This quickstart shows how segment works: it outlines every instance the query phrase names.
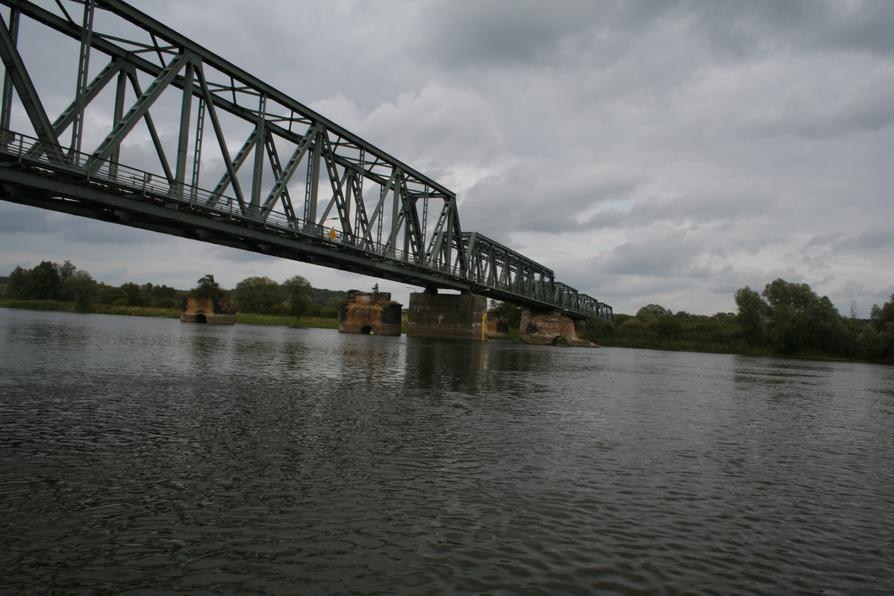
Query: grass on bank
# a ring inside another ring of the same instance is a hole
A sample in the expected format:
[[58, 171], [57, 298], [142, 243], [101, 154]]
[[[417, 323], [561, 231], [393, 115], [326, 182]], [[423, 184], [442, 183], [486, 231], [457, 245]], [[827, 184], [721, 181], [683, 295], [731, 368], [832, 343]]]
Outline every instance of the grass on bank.
[[[180, 310], [175, 308], [160, 308], [152, 306], [114, 306], [110, 304], [93, 304], [87, 312], [105, 315], [123, 315], [133, 317], [159, 317], [167, 319], [180, 319]], [[68, 302], [64, 300], [19, 300], [11, 298], [0, 298], [0, 308], [20, 308], [28, 310], [43, 310], [65, 312], [80, 312], [75, 307], [74, 302]]]
[[[166, 318], [179, 318], [180, 314], [179, 309], [173, 308], [124, 306], [117, 306], [101, 304], [92, 304], [87, 313]], [[33, 310], [69, 312], [79, 312], [73, 302], [57, 300], [25, 300], [0, 298], [0, 307]]]
[[[314, 328], [337, 329], [338, 325], [337, 319], [332, 318], [308, 316], [297, 319], [293, 316], [283, 315], [273, 315], [250, 313], [236, 313], [236, 324], [286, 326], [296, 328]], [[137, 306], [118, 306], [98, 304], [93, 304], [87, 312], [99, 314], [168, 318], [178, 319], [181, 313], [180, 309]], [[73, 302], [57, 300], [23, 300], [0, 298], [0, 307], [33, 310], [68, 312], [78, 312]]]

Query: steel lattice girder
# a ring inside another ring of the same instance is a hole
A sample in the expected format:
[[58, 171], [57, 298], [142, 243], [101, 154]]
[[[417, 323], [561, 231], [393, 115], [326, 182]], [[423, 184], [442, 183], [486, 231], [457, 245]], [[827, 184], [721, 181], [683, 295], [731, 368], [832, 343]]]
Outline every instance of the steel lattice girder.
[[[61, 15], [22, 0], [0, 0], [10, 8], [9, 23], [3, 22], [0, 32], [0, 54], [6, 67], [2, 114], [3, 130], [9, 130], [12, 88], [16, 91], [39, 141], [29, 145], [27, 158], [61, 166], [69, 164], [93, 178], [100, 172], [113, 177], [118, 175], [121, 147], [138, 124], [143, 123], [151, 138], [161, 172], [172, 195], [181, 198], [201, 196], [205, 208], [236, 203], [240, 217], [307, 231], [325, 230], [327, 219], [337, 220], [335, 235], [378, 255], [429, 267], [465, 283], [471, 290], [514, 297], [517, 302], [559, 307], [580, 314], [603, 314], [606, 306], [563, 285], [555, 285], [553, 272], [480, 234], [463, 234], [454, 193], [418, 171], [131, 6], [118, 0], [70, 0], [84, 11], [80, 24], [72, 17], [62, 0], [55, 2]], [[51, 123], [17, 48], [19, 17], [25, 16], [80, 43], [76, 90], [71, 104]], [[84, 156], [80, 151], [85, 144], [84, 113], [116, 78], [112, 129]], [[180, 94], [179, 135], [176, 156], [172, 169], [152, 115], [152, 107], [165, 92]], [[199, 189], [200, 166], [209, 153], [221, 160], [225, 169], [211, 193]], [[97, 12], [117, 16], [137, 29], [126, 37], [96, 28]], [[304, 211], [297, 212], [289, 188], [303, 182], [294, 176], [304, 163]], [[236, 128], [222, 116], [251, 125], [239, 151], [231, 155], [229, 147], [243, 128]], [[104, 54], [109, 61], [92, 80], [88, 80], [91, 54]], [[328, 178], [331, 197], [318, 214], [321, 177]], [[440, 205], [438, 218], [432, 227], [427, 222], [430, 201]], [[216, 143], [204, 143], [206, 117]], [[72, 145], [66, 150], [59, 140], [70, 128]], [[135, 99], [126, 111], [128, 84]], [[195, 135], [191, 164], [189, 157], [191, 132]], [[274, 175], [265, 183], [264, 171]], [[288, 156], [284, 161], [279, 154], [284, 149]], [[375, 206], [366, 208], [371, 196]]]
[[[126, 68], [136, 86], [136, 71], [154, 77], [147, 90], [139, 92], [137, 101], [93, 152], [92, 172], [113, 155], [136, 124], [143, 118], [151, 118], [148, 111], [163, 92], [174, 87], [182, 92], [184, 109], [181, 119], [181, 139], [188, 140], [193, 95], [204, 102], [226, 170], [211, 200], [220, 200], [229, 189], [242, 209], [266, 219], [276, 203], [286, 197], [285, 215], [294, 217], [296, 225], [323, 225], [330, 212], [324, 209], [322, 220], [316, 214], [320, 161], [326, 164], [339, 223], [343, 232], [371, 240], [382, 220], [390, 220], [386, 244], [393, 253], [402, 234], [409, 240], [405, 244], [415, 257], [422, 257], [423, 231], [418, 228], [418, 201], [439, 200], [451, 211], [457, 210], [454, 193], [388, 154], [126, 4], [114, 1], [96, 1], [96, 7], [116, 14], [168, 45], [155, 45], [156, 55], [132, 52], [126, 45], [139, 46], [140, 40], [128, 40], [94, 31], [86, 37], [83, 26], [26, 2], [3, 1], [16, 10], [75, 39], [88, 38], [89, 45], [110, 57], [109, 65], [79, 94], [57, 126], [62, 129], [77, 122], [77, 112], [83, 113], [83, 103], [94, 99], [118, 68]], [[348, 171], [355, 172], [392, 193], [397, 208], [391, 212], [383, 205], [354, 232], [342, 185]], [[300, 223], [287, 195], [288, 185], [306, 153], [312, 154], [307, 161], [309, 182], [304, 216]], [[233, 158], [227, 148], [228, 133], [217, 112], [227, 112], [255, 125], [241, 151]], [[186, 141], [178, 150], [177, 168], [173, 175], [159, 143], [155, 146], [167, 177], [180, 186], [186, 184]], [[448, 267], [452, 251], [463, 257], [457, 215], [452, 213], [451, 243], [434, 256]], [[261, 207], [259, 198], [264, 160], [279, 174]], [[294, 151], [285, 168], [280, 166], [273, 139], [293, 143]], [[254, 155], [250, 198], [239, 183], [239, 170]], [[48, 146], [57, 144], [50, 135], [38, 135]], [[221, 82], [211, 81], [208, 73], [213, 71]], [[464, 268], [464, 257], [455, 262]]]

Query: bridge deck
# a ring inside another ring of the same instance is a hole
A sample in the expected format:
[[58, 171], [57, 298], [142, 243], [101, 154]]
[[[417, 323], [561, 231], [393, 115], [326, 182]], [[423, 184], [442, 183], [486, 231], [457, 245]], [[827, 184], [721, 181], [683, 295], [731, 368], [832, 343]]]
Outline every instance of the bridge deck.
[[[463, 232], [455, 193], [417, 170], [121, 0], [60, 0], [40, 6], [27, 0], [0, 0], [9, 10], [9, 22], [0, 14], [0, 56], [5, 67], [0, 118], [0, 198], [50, 209], [418, 285], [470, 292], [531, 307], [557, 310], [576, 318], [611, 317], [611, 307], [556, 281], [552, 270], [481, 234]], [[35, 47], [61, 47], [74, 41], [80, 48], [74, 93], [69, 105], [52, 120], [45, 109], [50, 102], [58, 105], [59, 87], [43, 97], [31, 73], [47, 66], [52, 50], [26, 59], [21, 53]], [[147, 131], [157, 158], [152, 171], [128, 167], [127, 148], [144, 144]], [[112, 124], [98, 131], [95, 117], [84, 135], [86, 109]], [[157, 131], [177, 130], [175, 153]], [[174, 101], [180, 110], [155, 108], [162, 96]], [[19, 35], [40, 38], [19, 44]], [[90, 152], [81, 148], [100, 136]], [[217, 183], [201, 184], [211, 174]], [[223, 164], [222, 171], [202, 164]], [[70, 16], [81, 10], [81, 20]]]
[[[576, 291], [563, 284], [553, 283], [552, 278], [507, 283], [459, 266], [447, 267], [381, 243], [369, 243], [335, 228], [287, 218], [282, 214], [274, 213], [264, 218], [245, 214], [230, 196], [209, 206], [205, 200], [211, 191], [187, 185], [172, 185], [157, 175], [120, 164], [113, 168], [108, 161], [93, 173], [88, 166], [92, 156], [80, 153], [72, 161], [54, 162], [46, 156], [48, 152], [35, 150], [39, 143], [38, 139], [10, 131], [0, 133], [0, 198], [9, 201], [256, 252], [421, 286], [465, 291], [526, 306], [556, 310], [575, 318], [610, 315], [610, 311], [593, 313], [592, 305], [556, 300], [555, 287]], [[481, 237], [509, 252], [514, 252], [491, 240]]]

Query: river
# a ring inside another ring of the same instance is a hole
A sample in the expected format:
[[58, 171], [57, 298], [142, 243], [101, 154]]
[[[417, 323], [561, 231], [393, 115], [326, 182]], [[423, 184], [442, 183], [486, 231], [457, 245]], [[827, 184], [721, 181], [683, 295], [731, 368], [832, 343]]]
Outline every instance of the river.
[[185, 325], [174, 320], [0, 310], [0, 593], [92, 594], [238, 593], [243, 594], [630, 594], [643, 593], [804, 594], [894, 594], [894, 367], [625, 349], [577, 349], [425, 339], [341, 335], [331, 330]]

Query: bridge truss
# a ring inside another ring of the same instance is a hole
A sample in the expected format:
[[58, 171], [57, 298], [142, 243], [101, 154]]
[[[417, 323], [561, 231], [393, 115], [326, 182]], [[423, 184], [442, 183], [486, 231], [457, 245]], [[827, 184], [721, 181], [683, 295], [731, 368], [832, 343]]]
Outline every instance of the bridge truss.
[[[131, 6], [118, 0], [56, 0], [45, 7], [23, 0], [0, 0], [10, 11], [0, 17], [0, 52], [5, 68], [0, 119], [0, 197], [7, 200], [423, 286], [467, 291], [528, 306], [555, 309], [576, 318], [611, 317], [611, 307], [556, 281], [551, 270], [480, 234], [462, 232], [455, 193], [418, 171]], [[22, 56], [37, 23], [51, 46], [70, 47], [77, 73], [72, 96], [60, 103], [56, 85], [52, 94], [39, 91], [35, 81], [47, 68], [47, 63], [33, 64]], [[50, 119], [49, 104], [59, 115]]]

